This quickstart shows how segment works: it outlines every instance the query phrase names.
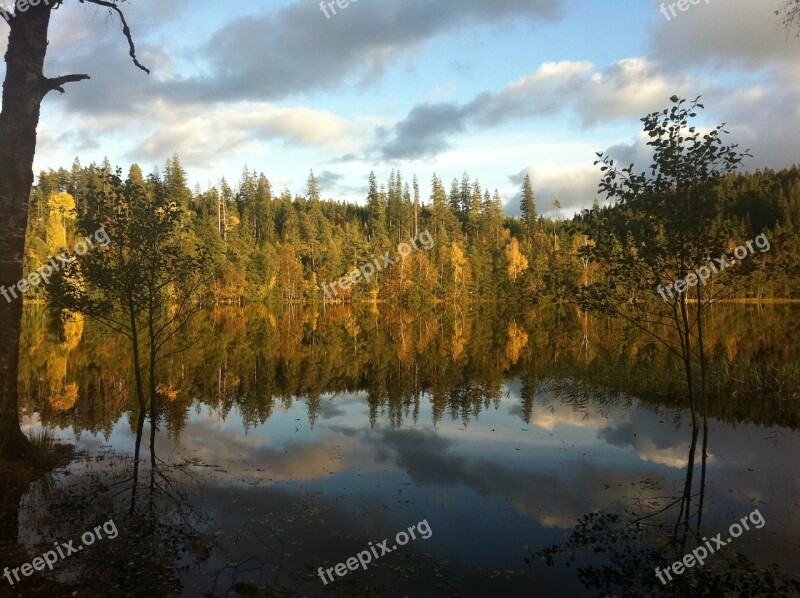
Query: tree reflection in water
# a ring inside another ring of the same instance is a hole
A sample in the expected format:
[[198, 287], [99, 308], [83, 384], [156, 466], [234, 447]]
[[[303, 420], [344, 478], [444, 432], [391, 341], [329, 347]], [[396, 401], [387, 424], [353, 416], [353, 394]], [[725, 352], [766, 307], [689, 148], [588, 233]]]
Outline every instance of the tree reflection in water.
[[[581, 517], [565, 542], [533, 551], [530, 558], [544, 560], [549, 567], [566, 558], [566, 566], [575, 570], [579, 579], [587, 589], [596, 589], [598, 596], [620, 596], [635, 598], [642, 596], [711, 597], [734, 595], [747, 596], [790, 597], [800, 595], [800, 579], [783, 575], [775, 565], [759, 566], [736, 548], [737, 540], [709, 555], [703, 564], [685, 568], [681, 575], [671, 572], [672, 581], [662, 574], [665, 584], [655, 575], [656, 569], [663, 571], [721, 531], [725, 540], [728, 530], [715, 530], [702, 527], [703, 511], [706, 488], [709, 426], [704, 417], [699, 489], [695, 492], [696, 455], [700, 426], [692, 425], [683, 491], [678, 498], [650, 497], [644, 500], [630, 501], [629, 507], [619, 512], [593, 512]], [[562, 385], [559, 390], [574, 401], [585, 400], [586, 389]], [[649, 480], [642, 482], [642, 495]], [[697, 502], [697, 511], [692, 511], [693, 501]]]
[[[64, 587], [81, 587], [81, 595], [152, 594], [178, 594], [188, 571], [204, 570], [203, 588], [218, 596], [230, 592], [280, 591], [288, 555], [297, 548], [286, 545], [284, 515], [299, 503], [289, 491], [271, 489], [269, 507], [240, 489], [216, 497], [245, 499], [266, 524], [246, 531], [259, 536], [238, 554], [221, 551], [208, 517], [212, 487], [200, 461], [156, 456], [160, 440], [190, 445], [187, 429], [191, 416], [211, 412], [218, 422], [235, 413], [245, 428], [223, 433], [238, 439], [294, 405], [304, 411], [312, 429], [342, 407], [332, 397], [349, 396], [366, 405], [364, 431], [385, 427], [392, 430], [456, 421], [464, 429], [497, 410], [507, 398], [509, 381], [519, 380], [519, 403], [509, 417], [525, 429], [548, 407], [543, 397], [554, 397], [599, 413], [639, 401], [649, 409], [682, 411], [680, 372], [665, 354], [644, 339], [626, 334], [610, 322], [558, 308], [525, 311], [512, 306], [489, 305], [473, 311], [442, 309], [412, 313], [390, 306], [272, 311], [257, 308], [217, 310], [197, 320], [191, 332], [202, 340], [167, 360], [159, 372], [159, 398], [149, 426], [131, 391], [130, 362], [122, 345], [89, 323], [69, 352], [42, 324], [44, 317], [35, 307], [27, 311], [20, 379], [23, 408], [45, 425], [108, 440], [120, 421], [129, 421], [130, 442], [112, 441], [118, 453], [95, 447], [70, 467], [71, 475], [56, 473], [49, 488], [39, 481], [30, 489], [3, 482], [2, 534], [32, 557], [54, 541], [74, 538], [98, 523], [113, 518], [121, 531], [117, 540], [100, 543], [58, 569]], [[737, 554], [735, 543], [664, 587], [653, 574], [689, 552], [703, 532], [709, 434], [701, 425], [691, 431], [685, 478], [675, 496], [649, 499], [583, 518], [566, 544], [534, 552], [545, 559], [575, 558], [582, 583], [605, 592], [684, 595], [766, 588], [787, 593], [796, 589], [770, 568], [759, 567]], [[709, 416], [721, 422], [752, 423], [796, 429], [800, 423], [800, 404], [794, 400], [798, 386], [796, 312], [779, 306], [755, 313], [741, 307], [720, 307], [708, 331], [710, 361]], [[310, 539], [317, 541], [316, 494], [301, 498]], [[243, 526], [253, 526], [255, 518], [231, 502], [228, 512]], [[489, 497], [498, 505], [504, 496], [498, 491]], [[590, 560], [591, 554], [607, 558], [604, 564]], [[267, 507], [275, 517], [260, 515]], [[265, 479], [274, 472], [259, 470]]]

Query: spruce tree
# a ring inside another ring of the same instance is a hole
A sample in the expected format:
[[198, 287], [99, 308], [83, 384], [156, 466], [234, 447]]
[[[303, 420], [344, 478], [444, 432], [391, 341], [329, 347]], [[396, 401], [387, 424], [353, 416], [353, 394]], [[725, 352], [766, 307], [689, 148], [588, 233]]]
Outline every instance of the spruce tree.
[[520, 206], [523, 221], [525, 225], [526, 234], [530, 238], [532, 235], [537, 217], [537, 210], [530, 175], [526, 174], [523, 180], [521, 204]]
[[314, 174], [313, 170], [310, 170], [309, 176], [307, 182], [307, 199], [312, 202], [318, 202], [320, 199], [320, 195], [319, 186], [316, 178]]

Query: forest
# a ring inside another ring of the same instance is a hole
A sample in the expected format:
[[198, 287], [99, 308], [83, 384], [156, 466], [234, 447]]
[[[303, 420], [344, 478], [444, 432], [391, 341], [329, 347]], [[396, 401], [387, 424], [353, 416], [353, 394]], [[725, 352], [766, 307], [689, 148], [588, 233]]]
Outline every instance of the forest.
[[[244, 167], [240, 180], [233, 187], [224, 179], [205, 191], [189, 188], [179, 155], [174, 155], [162, 168], [145, 176], [136, 163], [128, 168], [126, 180], [152, 193], [163, 193], [181, 209], [181, 238], [202, 247], [210, 255], [214, 281], [207, 298], [215, 304], [238, 304], [246, 302], [329, 302], [321, 288], [324, 281], [336, 280], [354, 268], [428, 230], [436, 241], [431, 251], [415, 251], [396, 266], [380, 272], [372, 281], [359, 284], [337, 295], [336, 302], [384, 301], [413, 306], [429, 303], [493, 301], [500, 297], [533, 302], [570, 300], [581, 285], [603, 280], [603, 270], [580, 251], [589, 241], [585, 230], [592, 220], [615, 208], [601, 205], [596, 198], [586, 198], [593, 207], [571, 218], [545, 218], [537, 205], [533, 181], [527, 175], [517, 198], [505, 198], [465, 172], [461, 180], [453, 179], [449, 186], [433, 173], [431, 197], [421, 197], [416, 174], [410, 181], [396, 168], [380, 186], [374, 173], [369, 174], [364, 206], [324, 198], [312, 170], [305, 195], [294, 195], [287, 189], [275, 190], [264, 173]], [[730, 247], [766, 232], [773, 246], [747, 285], [734, 293], [740, 299], [800, 299], [794, 280], [800, 266], [800, 171], [797, 166], [778, 172], [768, 169], [728, 175], [714, 190], [718, 210], [732, 231]], [[30, 198], [25, 272], [32, 272], [57, 252], [71, 246], [77, 234], [74, 223], [88, 199], [102, 195], [106, 178], [115, 171], [108, 161], [83, 167], [77, 157], [72, 167], [40, 172]], [[511, 202], [519, 202], [521, 218], [506, 215]], [[558, 200], [553, 200], [553, 211], [558, 212]]]

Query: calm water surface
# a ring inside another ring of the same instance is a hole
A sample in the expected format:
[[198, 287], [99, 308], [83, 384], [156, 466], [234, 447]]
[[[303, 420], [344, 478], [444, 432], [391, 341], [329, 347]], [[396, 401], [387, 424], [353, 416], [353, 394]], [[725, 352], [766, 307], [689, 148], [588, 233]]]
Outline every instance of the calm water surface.
[[[179, 548], [167, 558], [173, 582], [162, 595], [258, 595], [531, 596], [602, 595], [597, 587], [585, 588], [576, 566], [605, 563], [606, 555], [579, 550], [574, 565], [559, 557], [550, 566], [535, 551], [565, 542], [582, 516], [599, 512], [647, 519], [647, 540], [623, 534], [614, 540], [617, 546], [664, 545], [680, 518], [679, 500], [686, 487], [692, 446], [691, 416], [671, 389], [679, 386], [680, 374], [657, 349], [602, 322], [584, 322], [575, 314], [433, 314], [417, 317], [335, 311], [279, 314], [230, 311], [208, 315], [198, 326], [202, 340], [174, 357], [162, 373], [164, 402], [154, 436], [147, 421], [141, 431], [141, 468], [131, 480], [138, 421], [129, 401], [124, 346], [87, 323], [76, 339], [52, 333], [37, 315], [28, 315], [32, 341], [26, 366], [27, 427], [53, 427], [59, 439], [75, 444], [83, 455], [47, 485], [37, 485], [21, 500], [20, 535], [33, 555], [45, 538], [73, 537], [81, 521], [66, 523], [42, 512], [61, 512], [60, 500], [94, 493], [82, 511], [88, 521], [148, 514], [173, 535]], [[710, 575], [738, 553], [758, 567], [777, 565], [780, 574], [796, 574], [800, 560], [800, 438], [795, 421], [800, 409], [790, 373], [784, 367], [781, 385], [755, 387], [751, 377], [736, 374], [736, 389], [718, 387], [711, 404], [706, 468], [701, 467], [702, 432], [696, 440], [690, 506], [695, 521], [702, 502], [702, 531], [713, 536], [758, 508], [767, 524], [745, 533], [704, 565]], [[785, 334], [797, 320], [793, 310], [756, 311], [738, 307], [725, 314], [711, 343], [719, 366], [777, 371], [798, 355]], [[425, 519], [433, 533], [429, 538], [412, 540], [369, 565], [324, 585], [317, 573], [385, 540]], [[93, 594], [84, 566], [77, 563], [62, 574]], [[692, 549], [664, 551], [664, 567]], [[151, 441], [158, 459], [152, 480]], [[126, 542], [124, 529], [110, 544]], [[628, 565], [613, 564], [624, 576]]]

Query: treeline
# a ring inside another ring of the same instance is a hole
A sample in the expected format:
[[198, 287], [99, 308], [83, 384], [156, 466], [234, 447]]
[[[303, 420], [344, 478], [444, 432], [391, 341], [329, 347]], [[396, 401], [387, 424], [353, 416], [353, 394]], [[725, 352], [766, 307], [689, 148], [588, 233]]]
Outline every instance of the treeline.
[[[521, 189], [520, 219], [504, 215], [504, 198], [467, 174], [447, 184], [434, 174], [431, 196], [422, 198], [416, 176], [409, 180], [394, 169], [384, 185], [370, 172], [364, 205], [322, 199], [315, 175], [310, 173], [305, 197], [274, 189], [266, 175], [245, 168], [239, 182], [233, 187], [224, 179], [206, 191], [190, 190], [179, 157], [175, 154], [162, 169], [145, 176], [137, 164], [130, 167], [126, 177], [133, 183], [166, 194], [183, 209], [184, 241], [201, 245], [213, 257], [214, 281], [210, 294], [217, 303], [238, 303], [248, 301], [324, 301], [321, 283], [337, 280], [355, 268], [388, 251], [395, 256], [398, 244], [429, 230], [436, 243], [430, 251], [416, 251], [370, 281], [361, 281], [338, 295], [345, 300], [387, 300], [415, 304], [431, 301], [493, 300], [499, 298], [556, 301], [571, 297], [579, 286], [602, 279], [603, 274], [579, 253], [589, 240], [583, 233], [587, 220], [604, 210], [595, 202], [593, 210], [569, 220], [545, 218], [538, 214], [532, 181], [526, 176]], [[797, 167], [779, 171], [766, 170], [728, 177], [716, 192], [739, 242], [766, 231], [772, 244], [763, 275], [742, 295], [763, 298], [798, 298], [796, 279], [800, 266], [800, 171]], [[103, 189], [112, 168], [108, 161], [83, 168], [77, 158], [70, 169], [42, 171], [31, 194], [26, 272], [33, 271], [60, 249], [70, 248], [76, 233], [74, 227], [75, 213], [81, 213], [83, 199]]]
[[[381, 422], [397, 427], [418, 419], [429, 405], [428, 422], [460, 421], [466, 424], [507, 401], [510, 388], [520, 399], [513, 411], [525, 424], [550, 415], [553, 402], [564, 401], [583, 408], [589, 400], [596, 405], [623, 405], [638, 398], [655, 409], [681, 409], [684, 400], [682, 375], [668, 351], [643, 333], [630, 331], [618, 321], [581, 313], [572, 307], [552, 305], [527, 309], [499, 303], [465, 310], [446, 306], [422, 312], [389, 306], [361, 305], [319, 309], [312, 306], [266, 308], [262, 306], [222, 307], [192, 321], [178, 344], [185, 348], [164, 361], [159, 376], [160, 411], [171, 434], [178, 436], [200, 404], [225, 414], [238, 409], [248, 427], [262, 425], [274, 412], [305, 402], [310, 424], [329, 414], [331, 396], [357, 395], [368, 404], [370, 424]], [[26, 413], [38, 413], [46, 425], [109, 434], [119, 419], [136, 406], [132, 356], [125, 341], [89, 319], [75, 318], [61, 332], [52, 329], [47, 309], [33, 305], [25, 311], [20, 368], [21, 402]], [[800, 428], [800, 365], [791, 359], [798, 351], [796, 307], [787, 305], [755, 306], [719, 305], [708, 328], [709, 414], [725, 422]]]

